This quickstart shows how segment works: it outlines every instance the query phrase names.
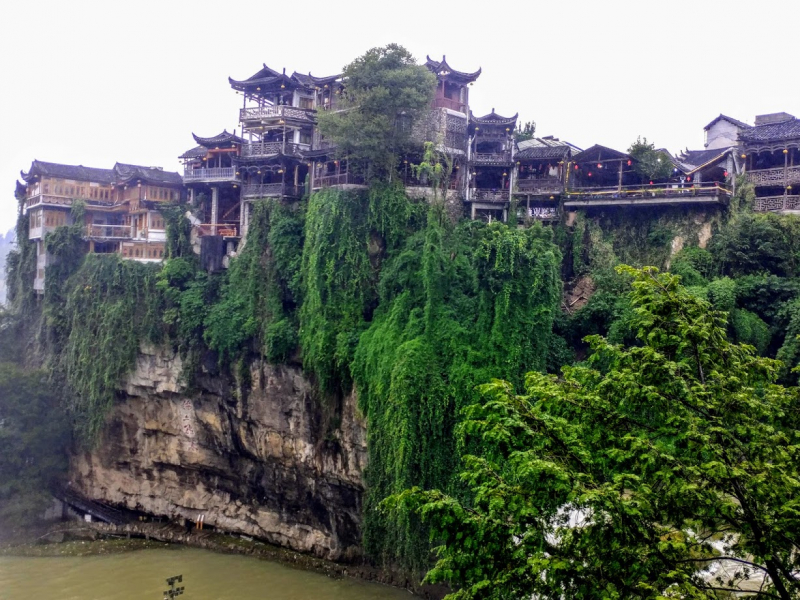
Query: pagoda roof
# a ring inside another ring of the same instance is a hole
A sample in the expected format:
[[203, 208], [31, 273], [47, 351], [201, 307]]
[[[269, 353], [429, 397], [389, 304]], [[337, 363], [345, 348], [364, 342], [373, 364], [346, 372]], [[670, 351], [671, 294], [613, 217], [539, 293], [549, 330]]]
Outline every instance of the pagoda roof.
[[232, 88], [239, 91], [256, 92], [264, 92], [284, 90], [288, 89], [291, 90], [301, 87], [307, 87], [296, 79], [286, 75], [285, 69], [280, 73], [264, 65], [262, 69], [252, 76], [244, 80], [235, 80], [229, 77], [229, 82]]
[[594, 162], [594, 163], [612, 160], [623, 160], [631, 158], [627, 153], [620, 152], [611, 148], [596, 144], [591, 147], [573, 156], [572, 160], [577, 163], [582, 162]]
[[205, 147], [199, 145], [189, 150], [188, 150], [178, 157], [180, 159], [185, 159], [200, 158], [206, 156], [208, 149]]
[[114, 183], [116, 179], [116, 175], [113, 169], [107, 169], [87, 167], [80, 165], [68, 165], [34, 160], [27, 172], [20, 171], [23, 180], [27, 183], [31, 181], [37, 176], [42, 177], [42, 176], [105, 184], [109, 185]]
[[331, 85], [342, 78], [342, 74], [339, 74], [322, 77], [318, 77], [314, 76], [310, 73], [306, 74], [302, 74], [295, 72], [291, 76], [305, 86], [311, 88], [323, 87], [326, 85]]
[[519, 114], [517, 113], [511, 117], [503, 117], [495, 112], [493, 107], [492, 111], [488, 114], [481, 117], [475, 117], [470, 110], [470, 122], [475, 124], [508, 126], [511, 125], [512, 129], [516, 126], [516, 122]]
[[571, 148], [565, 144], [561, 146], [536, 146], [528, 147], [517, 152], [515, 156], [517, 160], [553, 159], [562, 159], [568, 157], [571, 152]]
[[483, 69], [479, 68], [477, 71], [470, 73], [458, 71], [449, 66], [446, 60], [444, 54], [441, 61], [435, 61], [426, 55], [426, 62], [424, 66], [439, 77], [443, 77], [457, 83], [466, 84], [474, 82], [480, 75]]
[[739, 140], [746, 143], [751, 142], [779, 142], [800, 139], [800, 120], [794, 117], [780, 122], [757, 125], [744, 130], [739, 133]]
[[722, 120], [729, 122], [738, 127], [744, 129], [748, 129], [752, 127], [751, 125], [725, 115], [720, 113], [720, 115], [714, 119], [704, 127], [704, 130], [707, 130], [713, 126], [713, 125]]
[[205, 148], [214, 148], [222, 146], [229, 147], [235, 144], [241, 144], [244, 140], [240, 137], [232, 133], [227, 132], [227, 130], [223, 130], [220, 134], [207, 138], [199, 136], [193, 133], [192, 135], [195, 141], [201, 146]]

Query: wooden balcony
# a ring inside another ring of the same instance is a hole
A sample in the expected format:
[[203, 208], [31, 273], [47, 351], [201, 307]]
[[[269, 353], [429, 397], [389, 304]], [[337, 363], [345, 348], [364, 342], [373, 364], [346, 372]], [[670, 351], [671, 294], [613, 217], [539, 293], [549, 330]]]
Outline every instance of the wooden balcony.
[[756, 186], [783, 186], [795, 183], [800, 183], [800, 166], [794, 166], [792, 167], [781, 167], [768, 169], [754, 170], [746, 173], [747, 181]]
[[363, 186], [364, 182], [363, 178], [350, 173], [342, 173], [340, 174], [318, 177], [314, 178], [313, 183], [313, 189], [318, 189], [337, 186], [353, 185], [358, 186]]
[[301, 151], [310, 150], [310, 144], [299, 144], [288, 142], [252, 142], [242, 144], [241, 149], [242, 157], [265, 157], [274, 156], [280, 154], [296, 154]]
[[510, 166], [512, 162], [511, 152], [500, 152], [498, 153], [476, 153], [472, 155], [471, 162], [476, 165], [493, 166], [491, 165], [502, 166]]
[[255, 121], [265, 121], [277, 119], [287, 119], [307, 121], [313, 120], [313, 111], [284, 105], [277, 106], [268, 106], [244, 108], [240, 109], [240, 121], [244, 123]]
[[509, 194], [508, 190], [484, 189], [471, 189], [471, 202], [495, 202], [500, 203], [509, 201]]
[[780, 195], [782, 196], [760, 197], [755, 198], [754, 209], [757, 212], [774, 212], [788, 210], [800, 210], [800, 195]]
[[41, 205], [58, 206], [71, 206], [74, 200], [72, 197], [60, 195], [40, 194], [38, 195], [27, 198], [24, 205], [26, 210], [35, 206]]
[[516, 186], [517, 190], [514, 194], [527, 195], [550, 195], [561, 194], [564, 190], [564, 184], [557, 178], [547, 177], [532, 179], [520, 179], [516, 181]]
[[444, 108], [452, 110], [458, 112], [466, 114], [466, 105], [457, 100], [440, 97], [436, 97], [433, 101], [433, 108]]
[[280, 183], [272, 183], [268, 184], [247, 184], [242, 187], [241, 198], [248, 198], [287, 197], [300, 198], [304, 192], [304, 186], [297, 186]]
[[641, 185], [606, 188], [575, 188], [566, 191], [566, 199], [564, 203], [565, 208], [577, 208], [597, 206], [650, 205], [669, 205], [725, 203], [731, 195], [731, 191], [715, 183], [710, 184], [698, 184], [685, 187], [680, 187], [676, 185]]
[[132, 229], [130, 225], [116, 225], [96, 224], [86, 225], [86, 237], [93, 240], [123, 240], [132, 239]]
[[236, 173], [234, 167], [226, 167], [222, 168], [206, 168], [196, 169], [186, 168], [184, 174], [184, 182], [233, 182], [237, 181]]

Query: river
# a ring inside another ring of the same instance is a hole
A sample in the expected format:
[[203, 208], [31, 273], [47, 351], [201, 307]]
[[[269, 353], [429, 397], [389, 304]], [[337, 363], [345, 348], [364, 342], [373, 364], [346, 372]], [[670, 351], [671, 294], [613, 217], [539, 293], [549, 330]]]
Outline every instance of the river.
[[163, 549], [147, 549], [116, 554], [78, 557], [0, 557], [0, 600], [163, 600], [167, 577], [182, 574], [185, 591], [180, 600], [399, 600], [413, 598], [409, 593], [398, 589], [351, 579], [335, 579], [247, 556], [214, 553], [210, 551], [181, 547], [171, 547]]

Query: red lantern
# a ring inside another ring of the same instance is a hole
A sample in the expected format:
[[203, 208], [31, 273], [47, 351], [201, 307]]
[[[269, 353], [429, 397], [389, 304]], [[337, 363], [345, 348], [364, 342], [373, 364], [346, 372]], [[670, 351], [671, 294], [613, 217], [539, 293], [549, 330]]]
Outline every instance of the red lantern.
[[575, 164], [574, 169], [577, 170], [579, 169], [579, 165], [577, 164]]
[[602, 168], [602, 167], [601, 163], [597, 163], [597, 167], [598, 169]]
[[627, 161], [627, 165], [630, 166], [632, 165], [632, 161], [630, 159]]
[[728, 177], [728, 172], [726, 169], [723, 174], [725, 176], [723, 177]]
[[592, 176], [592, 172], [589, 172], [588, 175], [590, 178]]
[[648, 183], [651, 185], [653, 185], [653, 181], [652, 180]]
[[692, 176], [687, 176], [686, 179], [687, 183], [689, 180], [690, 182], [692, 178], [690, 177]]

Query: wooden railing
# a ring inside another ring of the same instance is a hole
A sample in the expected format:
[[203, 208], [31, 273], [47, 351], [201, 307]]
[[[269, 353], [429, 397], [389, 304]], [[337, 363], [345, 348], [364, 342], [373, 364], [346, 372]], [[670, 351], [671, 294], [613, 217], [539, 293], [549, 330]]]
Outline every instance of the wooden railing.
[[757, 186], [777, 186], [800, 182], [800, 166], [794, 166], [783, 168], [785, 167], [747, 171], [746, 176], [748, 182]]
[[518, 192], [539, 193], [560, 193], [563, 189], [563, 184], [558, 178], [552, 177], [543, 177], [545, 178], [533, 179], [517, 179], [517, 188]]
[[38, 194], [40, 195], [33, 196], [26, 199], [25, 204], [25, 209], [41, 204], [71, 206], [73, 202], [73, 198], [68, 196], [44, 194]]
[[690, 200], [694, 197], [730, 195], [730, 190], [716, 183], [694, 184], [681, 187], [671, 184], [649, 185], [638, 185], [607, 187], [589, 187], [568, 189], [566, 193], [569, 199], [606, 200], [610, 199], [661, 198], [670, 198]]
[[247, 184], [242, 187], [242, 198], [249, 198], [278, 197], [280, 196], [299, 197], [303, 195], [304, 186], [297, 186], [280, 183], [272, 183], [268, 184]]
[[489, 190], [485, 189], [473, 189], [471, 196], [473, 201], [490, 202], [507, 202], [509, 199], [509, 194], [508, 190], [499, 190], [493, 189]]
[[86, 236], [93, 239], [106, 239], [110, 240], [119, 239], [131, 239], [132, 237], [130, 225], [91, 224], [86, 226]]
[[466, 112], [466, 105], [457, 100], [450, 99], [442, 97], [436, 97], [433, 101], [433, 106], [436, 108], [445, 108], [464, 113]]
[[342, 173], [337, 175], [323, 176], [314, 178], [313, 183], [314, 189], [329, 187], [336, 185], [363, 185], [364, 181], [361, 177], [348, 173]]
[[472, 161], [474, 164], [493, 165], [502, 165], [511, 163], [511, 152], [501, 152], [499, 153], [475, 153], [472, 157]]
[[225, 167], [223, 168], [215, 168], [185, 169], [184, 177], [184, 181], [188, 182], [193, 181], [236, 181], [235, 167]]
[[240, 121], [244, 121], [270, 119], [278, 117], [307, 120], [314, 111], [283, 105], [277, 106], [253, 107], [240, 109]]
[[756, 197], [754, 205], [754, 210], [758, 212], [765, 212], [787, 210], [800, 210], [800, 195], [780, 195], [782, 196], [760, 197]]
[[200, 224], [195, 226], [198, 236], [212, 236], [217, 235], [225, 237], [237, 237], [237, 227], [235, 224], [224, 223], [220, 224]]
[[242, 157], [262, 157], [271, 156], [279, 154], [296, 154], [301, 151], [310, 149], [310, 144], [298, 144], [291, 142], [254, 142], [242, 144]]

